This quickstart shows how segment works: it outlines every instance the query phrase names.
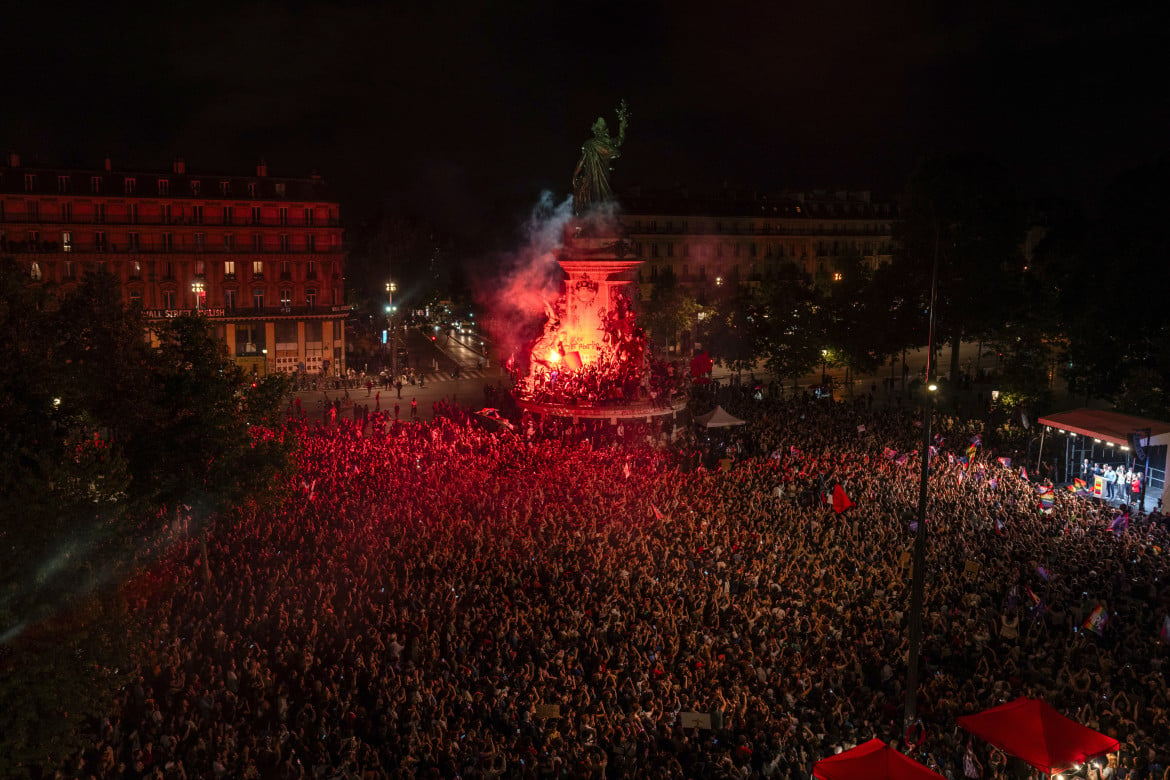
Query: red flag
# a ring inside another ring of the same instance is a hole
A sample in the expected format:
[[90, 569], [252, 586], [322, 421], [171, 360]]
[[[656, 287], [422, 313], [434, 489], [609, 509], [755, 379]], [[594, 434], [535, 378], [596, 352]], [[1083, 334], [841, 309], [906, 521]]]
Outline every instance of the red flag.
[[690, 365], [692, 378], [698, 378], [710, 373], [713, 367], [713, 361], [705, 350], [693, 358]]
[[834, 486], [832, 502], [835, 513], [840, 514], [853, 506], [853, 502], [847, 496], [844, 489], [839, 483]]

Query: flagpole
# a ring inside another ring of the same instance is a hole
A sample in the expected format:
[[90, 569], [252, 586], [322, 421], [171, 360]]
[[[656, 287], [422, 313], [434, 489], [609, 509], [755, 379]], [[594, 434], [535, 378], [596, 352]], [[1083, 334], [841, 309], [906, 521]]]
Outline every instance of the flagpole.
[[923, 403], [923, 444], [916, 532], [914, 542], [911, 577], [911, 602], [909, 612], [909, 647], [906, 680], [904, 727], [908, 732], [916, 720], [917, 694], [919, 683], [919, 660], [922, 637], [925, 573], [925, 561], [927, 534], [926, 512], [927, 508], [932, 415], [936, 386], [933, 381], [935, 310], [939, 257], [940, 227], [936, 218], [936, 231], [930, 297], [926, 374]]

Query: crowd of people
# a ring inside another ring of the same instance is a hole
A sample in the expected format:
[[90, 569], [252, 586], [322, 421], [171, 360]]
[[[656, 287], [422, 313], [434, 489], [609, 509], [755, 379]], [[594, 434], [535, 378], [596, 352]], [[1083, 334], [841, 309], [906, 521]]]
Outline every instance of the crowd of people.
[[[877, 736], [950, 778], [1007, 778], [1005, 757], [959, 730], [955, 719], [1024, 695], [1040, 697], [1079, 722], [1119, 738], [1124, 746], [1110, 766], [1115, 780], [1167, 780], [1170, 726], [1160, 630], [1169, 605], [1167, 528], [1156, 513], [1119, 529], [1109, 507], [1059, 491], [1051, 512], [1042, 511], [1033, 482], [996, 461], [1019, 446], [1011, 431], [988, 431], [958, 419], [941, 419], [932, 470], [920, 722], [908, 735], [903, 724], [911, 534], [907, 512], [917, 505], [921, 432], [910, 411], [724, 388], [702, 397], [747, 420], [726, 442], [705, 443], [690, 429], [626, 424], [620, 432], [564, 423], [483, 429], [452, 407], [427, 424], [395, 421], [379, 411], [355, 421], [291, 422], [301, 439], [292, 499], [276, 511], [247, 510], [206, 539], [207, 561], [196, 541], [179, 545], [153, 575], [152, 588], [129, 587], [136, 616], [154, 629], [119, 711], [97, 725], [92, 749], [71, 759], [61, 776], [112, 778], [475, 778], [758, 777], [808, 780], [815, 761]], [[839, 514], [820, 497], [839, 484], [854, 506]], [[723, 463], [705, 468], [702, 448], [717, 447]], [[961, 463], [973, 435], [983, 437], [974, 462]]]

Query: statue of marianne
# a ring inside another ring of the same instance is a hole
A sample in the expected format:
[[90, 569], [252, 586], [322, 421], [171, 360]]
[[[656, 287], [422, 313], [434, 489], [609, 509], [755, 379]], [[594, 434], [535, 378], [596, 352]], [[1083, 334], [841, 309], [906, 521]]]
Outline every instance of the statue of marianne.
[[608, 180], [611, 160], [620, 156], [620, 147], [624, 140], [629, 114], [624, 99], [617, 110], [619, 129], [616, 139], [611, 136], [605, 119], [599, 117], [592, 126], [593, 137], [586, 140], [582, 145], [581, 156], [572, 178], [572, 185], [574, 200], [574, 213], [580, 217], [590, 206], [610, 199], [611, 191]]

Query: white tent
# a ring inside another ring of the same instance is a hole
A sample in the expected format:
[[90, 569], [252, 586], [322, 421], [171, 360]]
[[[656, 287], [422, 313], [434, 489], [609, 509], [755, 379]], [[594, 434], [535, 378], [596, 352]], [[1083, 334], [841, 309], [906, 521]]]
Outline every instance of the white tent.
[[707, 428], [715, 428], [730, 427], [745, 424], [744, 420], [735, 417], [724, 410], [721, 406], [718, 406], [712, 411], [696, 418], [695, 422]]

